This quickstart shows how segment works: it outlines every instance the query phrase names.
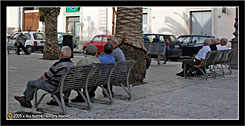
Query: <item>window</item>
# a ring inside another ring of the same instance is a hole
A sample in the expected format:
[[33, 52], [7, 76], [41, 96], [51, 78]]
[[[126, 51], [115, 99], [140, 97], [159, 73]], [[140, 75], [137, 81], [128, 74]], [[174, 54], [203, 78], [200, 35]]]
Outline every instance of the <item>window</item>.
[[175, 42], [177, 40], [175, 36], [171, 35], [170, 36], [171, 42]]
[[193, 37], [192, 39], [192, 43], [200, 43], [199, 38], [200, 37]]
[[146, 33], [148, 29], [148, 14], [147, 13], [143, 13], [143, 23], [142, 21], [143, 27], [142, 26], [143, 33]]
[[203, 43], [203, 41], [208, 37], [200, 37], [200, 39], [199, 43]]
[[20, 33], [17, 33], [13, 35], [12, 39], [16, 39], [19, 34]]
[[181, 37], [177, 39], [179, 40], [179, 41], [183, 43], [189, 43], [191, 39], [191, 37]]
[[152, 40], [157, 40], [157, 36], [155, 35], [147, 35], [145, 38], [145, 42], [149, 42], [152, 43], [154, 41]]
[[33, 33], [33, 36], [35, 40], [44, 40], [45, 38], [43, 34], [41, 33]]
[[102, 38], [103, 37], [95, 37], [93, 40], [93, 42], [101, 42]]
[[107, 42], [107, 38], [109, 37], [103, 37], [103, 42]]
[[159, 36], [159, 40], [160, 38], [159, 42], [165, 42], [166, 40], [165, 41], [164, 36]]

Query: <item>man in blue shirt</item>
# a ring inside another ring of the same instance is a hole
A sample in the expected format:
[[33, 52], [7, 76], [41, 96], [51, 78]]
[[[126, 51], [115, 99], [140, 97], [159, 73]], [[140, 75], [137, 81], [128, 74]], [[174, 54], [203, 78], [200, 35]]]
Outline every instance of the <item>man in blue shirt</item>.
[[[108, 44], [104, 45], [104, 54], [99, 57], [100, 62], [103, 63], [111, 63], [115, 62], [115, 60], [113, 56], [111, 55], [113, 50], [113, 45], [110, 43], [106, 43]], [[89, 91], [89, 95], [91, 95], [95, 94], [95, 89], [96, 91], [97, 87], [96, 85], [95, 87], [90, 88], [92, 89], [88, 89]], [[112, 95], [114, 95], [114, 93], [112, 91], [112, 85], [110, 85], [110, 87]], [[108, 89], [107, 85], [106, 84], [104, 87], [107, 91]], [[104, 93], [103, 91], [104, 96], [106, 96]]]
[[17, 55], [20, 55], [20, 49], [21, 47], [26, 54], [27, 55], [31, 54], [29, 53], [28, 53], [25, 47], [25, 42], [27, 39], [27, 37], [22, 33], [21, 32], [17, 38], [16, 37], [17, 51]]

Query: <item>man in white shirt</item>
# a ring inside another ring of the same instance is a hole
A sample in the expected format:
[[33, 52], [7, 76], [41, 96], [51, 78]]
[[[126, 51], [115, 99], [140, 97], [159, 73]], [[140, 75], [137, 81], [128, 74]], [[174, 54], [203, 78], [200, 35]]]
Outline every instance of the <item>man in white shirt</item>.
[[[186, 70], [190, 69], [190, 67], [194, 65], [196, 67], [202, 67], [202, 66], [204, 63], [205, 57], [206, 59], [206, 54], [209, 53], [207, 52], [212, 50], [210, 49], [209, 45], [211, 42], [211, 40], [207, 38], [208, 39], [205, 39], [203, 43], [203, 47], [200, 49], [197, 55], [195, 55], [193, 59], [187, 59], [182, 61], [182, 69], [184, 69], [184, 64], [186, 64]], [[184, 77], [184, 70], [182, 70], [182, 72], [175, 74], [178, 76]]]
[[223, 38], [221, 40], [221, 46], [217, 47], [217, 50], [225, 50], [229, 49], [226, 44], [227, 44], [228, 40], [229, 39]]

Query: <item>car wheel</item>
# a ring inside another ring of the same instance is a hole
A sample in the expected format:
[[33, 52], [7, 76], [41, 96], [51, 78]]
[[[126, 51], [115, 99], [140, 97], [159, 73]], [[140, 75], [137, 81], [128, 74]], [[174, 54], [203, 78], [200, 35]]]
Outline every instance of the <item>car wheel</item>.
[[29, 54], [30, 53], [34, 51], [33, 48], [34, 47], [28, 46], [27, 45], [26, 50]]

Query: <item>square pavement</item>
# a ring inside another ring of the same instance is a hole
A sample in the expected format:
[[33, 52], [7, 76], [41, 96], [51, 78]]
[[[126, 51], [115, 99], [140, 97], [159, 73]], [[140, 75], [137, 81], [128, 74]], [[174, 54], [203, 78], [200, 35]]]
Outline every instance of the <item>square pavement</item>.
[[[181, 62], [172, 62], [170, 61], [165, 64], [158, 65], [156, 61], [152, 61], [150, 68], [147, 71], [146, 77], [144, 80], [145, 84], [132, 87], [131, 89], [132, 93], [132, 99], [129, 101], [120, 99], [120, 96], [126, 96], [126, 94], [121, 87], [116, 86], [114, 87], [115, 97], [114, 103], [111, 105], [95, 103], [92, 103], [92, 109], [89, 111], [77, 108], [67, 107], [68, 115], [66, 119], [131, 119], [155, 119], [159, 120], [178, 119], [211, 119], [218, 120], [222, 119], [237, 120], [239, 116], [238, 99], [239, 99], [238, 90], [238, 70], [232, 70], [232, 75], [226, 75], [223, 77], [217, 77], [216, 79], [210, 78], [207, 80], [201, 80], [197, 78], [189, 79], [182, 78], [175, 75], [176, 73], [181, 71]], [[7, 100], [6, 110], [6, 114], [24, 111], [35, 112], [35, 109], [28, 109], [21, 107], [19, 103], [15, 100], [13, 96], [18, 95], [22, 95], [25, 89], [27, 81], [39, 78], [57, 60], [42, 60], [42, 53], [33, 53], [30, 55], [26, 55], [22, 54], [18, 56], [15, 54], [11, 53], [7, 55], [6, 67], [7, 83], [7, 92], [6, 96]], [[50, 100], [50, 95], [47, 95], [38, 107], [45, 108], [59, 112], [62, 112], [60, 107], [47, 105], [46, 102]], [[74, 58], [70, 59], [76, 64], [82, 57], [82, 53], [74, 53]], [[96, 91], [96, 99], [99, 99], [108, 100], [103, 98], [100, 87]], [[47, 112], [39, 119], [51, 119], [53, 112]], [[72, 91], [70, 98], [71, 99], [76, 96], [76, 92]], [[38, 95], [39, 97], [45, 92], [39, 89]]]

